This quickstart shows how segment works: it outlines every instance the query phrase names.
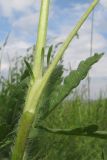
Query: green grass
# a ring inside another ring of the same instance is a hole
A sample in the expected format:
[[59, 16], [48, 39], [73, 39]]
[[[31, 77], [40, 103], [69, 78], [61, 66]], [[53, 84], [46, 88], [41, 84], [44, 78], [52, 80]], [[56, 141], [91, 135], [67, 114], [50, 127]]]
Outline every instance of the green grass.
[[[13, 144], [16, 130], [18, 120], [21, 114], [25, 100], [26, 91], [28, 87], [27, 86], [27, 82], [22, 81], [27, 75], [28, 73], [23, 62], [25, 61], [22, 58], [20, 59], [16, 59], [16, 61], [11, 69], [8, 74], [8, 79], [5, 79], [3, 76], [0, 82], [0, 121], [0, 160], [2, 156], [6, 155], [6, 157], [10, 157], [11, 149], [11, 145]], [[33, 56], [25, 57], [27, 60], [31, 61], [32, 57]], [[19, 66], [17, 66], [17, 64], [18, 60], [19, 60]]]
[[[72, 160], [70, 159], [77, 160], [102, 160], [102, 153], [103, 151], [106, 159], [106, 153], [107, 141], [94, 138], [79, 137], [49, 134], [49, 133], [38, 130], [39, 136], [29, 139], [28, 151], [29, 155], [27, 159], [36, 160]], [[63, 128], [61, 129], [69, 128], [73, 128], [86, 126], [92, 124], [97, 124], [101, 130], [106, 130], [107, 118], [107, 99], [100, 98], [97, 100], [91, 102], [90, 107], [87, 101], [83, 100], [80, 96], [75, 95], [74, 100], [66, 100], [55, 110], [47, 117], [43, 123], [43, 125], [52, 128]], [[11, 147], [14, 141], [14, 134], [9, 134], [16, 130], [17, 122], [22, 110], [23, 106], [26, 87], [27, 86], [23, 86], [23, 88], [18, 87], [19, 83], [15, 81], [16, 82], [4, 80], [2, 88], [3, 88], [0, 93], [0, 142], [1, 146], [0, 151], [0, 159], [2, 160], [3, 157], [7, 157], [9, 159], [11, 151]], [[18, 76], [19, 82], [22, 76], [22, 71]], [[20, 107], [18, 106], [22, 106], [22, 108]]]
[[[66, 136], [50, 134], [46, 132], [43, 132], [39, 131], [39, 137], [35, 138], [30, 142], [31, 146], [30, 153], [31, 157], [30, 158], [33, 156], [35, 160], [43, 159], [50, 160], [94, 160], [103, 160], [102, 157], [102, 152], [104, 151], [105, 156], [107, 155], [105, 154], [107, 145], [105, 140], [101, 140], [94, 138], [77, 137], [73, 136]], [[106, 104], [107, 106], [107, 100], [105, 99], [101, 99], [91, 102], [90, 110], [87, 103], [79, 98], [78, 96], [74, 101], [66, 101], [55, 110], [46, 120], [43, 124], [44, 125], [50, 128], [64, 128], [62, 129], [69, 128], [73, 128], [86, 126], [92, 124], [97, 124], [101, 130], [106, 130], [107, 119], [106, 116], [107, 109]]]
[[[106, 150], [107, 146], [106, 144], [106, 140], [104, 140], [93, 138], [80, 137], [59, 135], [51, 134], [39, 129], [34, 133], [33, 128], [31, 132], [34, 136], [27, 139], [27, 144], [28, 142], [26, 153], [27, 159], [25, 155], [25, 160], [72, 160], [103, 160], [102, 153], [103, 151], [106, 160]], [[0, 160], [4, 160], [6, 158], [10, 160], [12, 147], [13, 147], [18, 120], [22, 112], [25, 101], [26, 91], [28, 89], [28, 85], [29, 79], [26, 80], [26, 77], [28, 77], [29, 73], [24, 62], [24, 59], [31, 63], [32, 61], [32, 56], [28, 56], [21, 60], [20, 63], [20, 68], [17, 67], [16, 64], [11, 69], [9, 73], [8, 79], [2, 79], [0, 86], [1, 87], [0, 94]], [[42, 125], [51, 128], [59, 128], [66, 129], [73, 128], [84, 127], [88, 125], [95, 124], [99, 126], [99, 130], [106, 130], [107, 118], [107, 99], [100, 98], [94, 101], [91, 101], [90, 106], [89, 106], [87, 101], [81, 98], [84, 94], [77, 95], [78, 91], [73, 94], [73, 99], [67, 99], [61, 103], [43, 122], [42, 120]]]

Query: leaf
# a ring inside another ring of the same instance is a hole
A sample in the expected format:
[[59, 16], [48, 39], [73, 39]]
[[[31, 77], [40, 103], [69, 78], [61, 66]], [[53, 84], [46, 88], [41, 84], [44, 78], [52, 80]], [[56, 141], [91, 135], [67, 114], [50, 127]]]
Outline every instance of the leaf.
[[84, 61], [80, 62], [79, 66], [78, 66], [77, 70], [74, 70], [70, 72], [70, 74], [66, 77], [65, 78], [63, 84], [58, 85], [53, 91], [50, 95], [48, 99], [49, 102], [47, 107], [49, 108], [48, 112], [45, 114], [44, 115], [43, 119], [47, 117], [63, 100], [69, 95], [71, 91], [79, 85], [81, 81], [82, 80], [87, 76], [88, 72], [91, 68], [91, 66], [100, 60], [100, 59], [103, 55], [103, 53], [101, 54], [96, 54], [93, 56], [88, 58]]
[[28, 69], [25, 69], [24, 73], [22, 74], [20, 80], [21, 78], [21, 81], [25, 80], [26, 78], [30, 77]]
[[[43, 131], [54, 134], [70, 136], [70, 135], [73, 136], [79, 136], [92, 137], [102, 139], [107, 139], [107, 131], [98, 131], [98, 126], [96, 125], [90, 125], [86, 127], [82, 127], [73, 129], [53, 129], [42, 126], [36, 126], [36, 128], [41, 130], [42, 131]], [[34, 128], [32, 132], [29, 137], [30, 138], [35, 138], [35, 134], [37, 130], [35, 129]]]
[[42, 70], [42, 74], [46, 73], [45, 72], [44, 60], [45, 52], [45, 48], [43, 46], [41, 53], [41, 57], [42, 63], [41, 64]]
[[29, 63], [24, 59], [24, 61], [26, 65], [30, 76], [31, 76], [32, 80], [36, 79], [34, 77], [34, 76], [33, 72]]
[[56, 68], [51, 76], [45, 89], [41, 97], [41, 100], [38, 106], [38, 111], [37, 113], [38, 119], [42, 119], [47, 112], [49, 112], [50, 107], [50, 103], [49, 101], [51, 97], [51, 95], [53, 92], [57, 92], [57, 89], [61, 84], [63, 80], [63, 76], [62, 78], [63, 72], [63, 67], [60, 63]]
[[98, 126], [96, 125], [90, 125], [84, 128], [84, 132], [91, 133], [96, 132], [98, 130]]
[[76, 35], [77, 39], [79, 39], [79, 34], [77, 32]]
[[43, 46], [41, 53], [42, 57], [42, 63], [44, 63], [44, 58], [45, 50]]
[[11, 33], [8, 33], [3, 44], [3, 46], [4, 48], [7, 44], [10, 34]]
[[4, 143], [0, 143], [0, 149], [2, 149], [6, 147], [12, 143], [12, 140], [6, 140]]
[[41, 129], [50, 133], [62, 134], [67, 135], [76, 135], [89, 134], [90, 133], [91, 134], [97, 131], [98, 130], [98, 126], [96, 125], [90, 125], [86, 127], [84, 127], [73, 129], [54, 129], [46, 128], [42, 126], [37, 126], [37, 128]]
[[102, 160], [105, 160], [104, 152], [103, 150], [101, 156]]
[[50, 60], [53, 48], [53, 46], [52, 44], [49, 48], [47, 56], [47, 67], [50, 63]]

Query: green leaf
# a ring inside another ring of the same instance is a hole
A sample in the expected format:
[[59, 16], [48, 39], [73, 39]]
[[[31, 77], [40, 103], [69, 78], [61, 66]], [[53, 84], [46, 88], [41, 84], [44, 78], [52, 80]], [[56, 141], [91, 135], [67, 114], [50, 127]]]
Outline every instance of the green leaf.
[[32, 80], [36, 79], [34, 77], [34, 76], [33, 72], [29, 63], [24, 59], [24, 61], [28, 70], [30, 77], [31, 75]]
[[77, 32], [76, 35], [77, 39], [79, 39], [79, 34]]
[[1, 143], [0, 144], [0, 149], [2, 149], [6, 147], [11, 144], [12, 144], [12, 140], [6, 140], [5, 142]]
[[51, 95], [53, 92], [57, 92], [57, 89], [61, 84], [63, 80], [63, 76], [62, 78], [63, 72], [63, 67], [60, 63], [55, 69], [49, 80], [47, 85], [41, 97], [41, 100], [38, 106], [38, 111], [37, 113], [38, 119], [42, 119], [47, 112], [49, 112], [50, 106], [51, 108], [49, 100], [51, 99]]
[[73, 129], [54, 129], [46, 128], [42, 126], [37, 126], [37, 128], [41, 129], [50, 133], [62, 134], [67, 135], [78, 135], [87, 134], [91, 134], [97, 131], [98, 130], [98, 126], [96, 125], [90, 125], [86, 127], [84, 127]]
[[83, 131], [89, 133], [93, 133], [97, 131], [98, 130], [98, 126], [96, 125], [90, 125], [88, 126], [83, 128]]
[[78, 66], [77, 70], [75, 70], [71, 71], [69, 75], [66, 77], [65, 78], [63, 84], [61, 84], [55, 87], [55, 91], [54, 89], [52, 93], [51, 91], [49, 98], [48, 96], [48, 102], [49, 100], [48, 106], [45, 106], [45, 108], [48, 107], [49, 109], [47, 113], [45, 114], [44, 115], [43, 119], [47, 117], [63, 100], [71, 93], [71, 91], [79, 85], [81, 81], [82, 80], [86, 77], [93, 64], [94, 64], [100, 60], [100, 59], [103, 55], [103, 53], [101, 54], [96, 54], [93, 56], [88, 58], [84, 61], [80, 62], [79, 66]]
[[41, 56], [42, 54], [42, 64], [44, 64], [44, 58], [45, 50], [43, 46], [41, 53], [42, 51]]
[[50, 60], [53, 48], [53, 46], [52, 44], [49, 48], [47, 56], [47, 67], [50, 63]]
[[25, 69], [24, 73], [21, 75], [21, 81], [25, 80], [26, 78], [30, 77], [28, 69]]
[[103, 150], [101, 156], [102, 160], [105, 160], [104, 152]]
[[[37, 126], [35, 127], [41, 130], [49, 133], [62, 135], [66, 135], [71, 136], [69, 135], [74, 136], [82, 136], [91, 137], [103, 139], [107, 139], [107, 131], [98, 131], [98, 126], [96, 125], [90, 125], [86, 127], [82, 127], [73, 129], [53, 129], [42, 126]], [[33, 129], [33, 131], [29, 138], [34, 138], [34, 134], [36, 131], [36, 129]]]

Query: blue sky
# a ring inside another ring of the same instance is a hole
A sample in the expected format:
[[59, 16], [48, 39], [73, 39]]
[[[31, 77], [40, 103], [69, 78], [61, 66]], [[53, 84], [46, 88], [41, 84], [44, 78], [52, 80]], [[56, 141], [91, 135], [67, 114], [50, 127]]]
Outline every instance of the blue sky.
[[[7, 52], [11, 60], [15, 57], [17, 52], [17, 56], [24, 56], [26, 53], [26, 49], [33, 45], [36, 41], [36, 37], [38, 21], [40, 5], [40, 0], [21, 0], [20, 4], [18, 0], [0, 0], [0, 44], [1, 47], [4, 40], [8, 33], [10, 33], [8, 43], [6, 47], [3, 51], [2, 68], [3, 73], [8, 71], [8, 67]], [[81, 16], [91, 3], [94, 0], [51, 0], [50, 8], [50, 12], [48, 32], [48, 37], [53, 39], [52, 43], [56, 43], [64, 40], [69, 33], [71, 31], [75, 24]], [[91, 77], [93, 77], [92, 88], [94, 87], [95, 92], [92, 93], [98, 92], [102, 89], [106, 89], [107, 71], [107, 42], [107, 0], [101, 0], [99, 5], [95, 8], [94, 27], [94, 35], [93, 48], [93, 52], [105, 52], [104, 58], [97, 64], [93, 68], [91, 72]], [[89, 56], [90, 47], [90, 43], [91, 21], [92, 15], [90, 15], [88, 19], [80, 30], [79, 33], [79, 39], [75, 38], [72, 43], [67, 50], [64, 57], [64, 64], [67, 69], [71, 65], [72, 68], [76, 68], [80, 60], [84, 59]]]

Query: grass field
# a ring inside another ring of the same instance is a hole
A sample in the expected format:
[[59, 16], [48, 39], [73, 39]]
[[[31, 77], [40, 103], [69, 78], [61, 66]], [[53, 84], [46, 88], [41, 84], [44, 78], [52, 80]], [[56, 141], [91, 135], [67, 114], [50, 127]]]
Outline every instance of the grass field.
[[[56, 135], [51, 133], [48, 133], [42, 130], [38, 130], [39, 134], [38, 134], [33, 137], [28, 139], [28, 147], [26, 152], [28, 159], [37, 160], [102, 160], [107, 159], [106, 154], [107, 148], [107, 144], [106, 140], [103, 140], [95, 138], [90, 138], [75, 136]], [[90, 106], [87, 101], [88, 100], [84, 100], [81, 95], [74, 94], [72, 101], [69, 97], [69, 100], [67, 99], [60, 105], [43, 121], [42, 125], [51, 128], [60, 128], [64, 129], [73, 128], [84, 127], [88, 125], [95, 124], [99, 126], [99, 130], [107, 130], [107, 99], [100, 97], [96, 100], [90, 101]], [[19, 118], [23, 107], [24, 101], [27, 86], [28, 85], [24, 84], [20, 86], [20, 82], [23, 77], [24, 69], [16, 70], [15, 66], [11, 72], [10, 79], [1, 81], [0, 102], [0, 160], [4, 160], [2, 159], [5, 158], [9, 159], [11, 155], [12, 144], [14, 143], [15, 132], [16, 130], [18, 118]], [[26, 160], [26, 154], [25, 157]]]

